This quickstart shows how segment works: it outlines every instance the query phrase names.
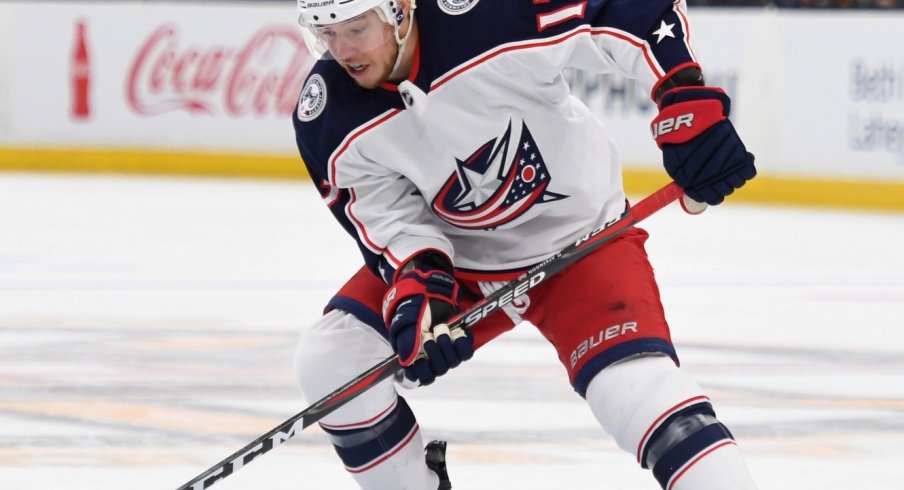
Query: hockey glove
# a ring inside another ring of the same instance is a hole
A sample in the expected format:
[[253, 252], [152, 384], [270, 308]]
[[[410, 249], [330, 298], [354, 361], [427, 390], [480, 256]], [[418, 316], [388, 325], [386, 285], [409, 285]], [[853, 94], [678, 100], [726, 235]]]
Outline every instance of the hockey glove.
[[419, 381], [421, 385], [427, 385], [473, 355], [473, 335], [469, 330], [461, 328], [450, 329], [444, 322], [458, 312], [459, 287], [453, 276], [439, 269], [425, 270], [416, 269], [401, 275], [384, 297], [383, 316], [388, 327], [390, 340], [408, 379]]
[[659, 103], [660, 112], [651, 124], [651, 129], [658, 146], [662, 149], [664, 166], [667, 172], [692, 200], [713, 205], [719, 204], [736, 189], [755, 176], [754, 155], [748, 152], [728, 117], [730, 110], [730, 99], [720, 88], [702, 87], [675, 87], [664, 94]]

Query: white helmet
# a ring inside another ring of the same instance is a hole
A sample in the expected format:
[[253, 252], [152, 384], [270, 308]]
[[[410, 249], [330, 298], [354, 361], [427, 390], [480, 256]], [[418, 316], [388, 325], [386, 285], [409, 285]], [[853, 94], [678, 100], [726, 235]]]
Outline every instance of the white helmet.
[[[408, 37], [407, 32], [404, 40], [399, 33], [399, 29], [404, 19], [404, 13], [398, 0], [297, 0], [297, 6], [300, 12], [298, 21], [302, 28], [302, 34], [309, 50], [315, 57], [320, 58], [328, 51], [326, 44], [318, 33], [316, 28], [345, 22], [365, 14], [374, 9], [381, 20], [392, 27], [397, 42], [400, 46], [400, 56]], [[415, 6], [415, 0], [410, 0], [410, 9], [413, 13]]]
[[297, 0], [297, 6], [300, 12], [299, 23], [303, 25], [326, 25], [345, 21], [358, 16], [373, 8], [380, 8], [384, 14], [384, 20], [394, 18], [398, 4], [397, 0]]

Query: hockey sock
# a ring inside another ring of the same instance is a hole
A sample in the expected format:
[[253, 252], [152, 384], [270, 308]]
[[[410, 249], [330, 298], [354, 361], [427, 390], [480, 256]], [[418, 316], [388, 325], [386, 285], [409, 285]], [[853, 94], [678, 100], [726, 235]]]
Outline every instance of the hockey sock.
[[424, 460], [422, 436], [413, 413], [403, 397], [398, 397], [395, 404], [377, 417], [357, 424], [347, 424], [340, 426], [320, 425], [330, 436], [337, 453], [342, 460], [347, 470], [363, 489], [400, 488], [436, 488], [439, 482], [437, 475], [428, 469]]

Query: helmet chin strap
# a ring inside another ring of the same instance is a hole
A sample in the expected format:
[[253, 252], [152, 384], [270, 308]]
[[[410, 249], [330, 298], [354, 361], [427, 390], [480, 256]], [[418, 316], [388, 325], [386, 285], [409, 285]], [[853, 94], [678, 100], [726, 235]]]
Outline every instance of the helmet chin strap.
[[407, 44], [414, 29], [415, 18], [414, 13], [416, 6], [416, 0], [410, 0], [409, 7], [409, 27], [403, 39], [399, 33], [400, 27], [397, 23], [395, 26], [394, 31], [395, 38], [399, 48], [397, 56], [389, 77], [393, 78], [400, 66], [403, 59]]

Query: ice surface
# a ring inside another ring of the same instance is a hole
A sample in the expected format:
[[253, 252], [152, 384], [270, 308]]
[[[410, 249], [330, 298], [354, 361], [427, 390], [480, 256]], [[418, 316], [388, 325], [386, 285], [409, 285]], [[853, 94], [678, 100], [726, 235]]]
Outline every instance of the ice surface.
[[[306, 406], [295, 390], [290, 361], [298, 327], [315, 318], [330, 294], [360, 265], [356, 249], [330, 217], [313, 188], [305, 182], [0, 174], [0, 489], [174, 489]], [[722, 419], [733, 430], [762, 489], [897, 489], [904, 451], [904, 216], [748, 206], [729, 202], [698, 217], [685, 216], [676, 205], [650, 218], [644, 226], [652, 235], [648, 245], [683, 366], [707, 388]], [[601, 489], [655, 489], [655, 481], [610, 441], [569, 386], [550, 346], [528, 325], [498, 339], [433, 387], [406, 393], [427, 436], [449, 439], [450, 471], [457, 489], [560, 488], [563, 482]], [[354, 489], [322, 432], [313, 427], [214, 486], [218, 489]]]

